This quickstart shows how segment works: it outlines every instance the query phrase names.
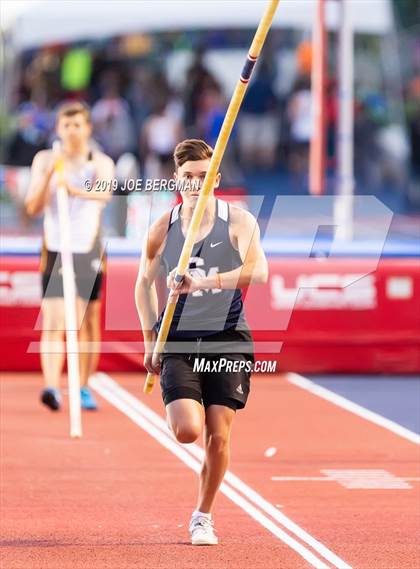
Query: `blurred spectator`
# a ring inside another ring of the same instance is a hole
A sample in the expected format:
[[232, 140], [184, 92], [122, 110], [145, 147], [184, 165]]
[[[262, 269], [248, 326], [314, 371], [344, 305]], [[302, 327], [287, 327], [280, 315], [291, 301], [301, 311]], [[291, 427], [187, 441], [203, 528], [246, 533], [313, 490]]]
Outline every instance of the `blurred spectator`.
[[17, 129], [10, 142], [6, 156], [6, 164], [17, 166], [29, 166], [37, 152], [43, 149], [47, 148], [49, 134], [54, 124], [51, 112], [45, 108], [33, 102], [22, 103], [18, 109], [17, 116]]
[[381, 186], [395, 190], [401, 190], [405, 184], [407, 177], [407, 160], [409, 156], [409, 151], [408, 142], [403, 129], [400, 124], [390, 123], [380, 129], [378, 133], [377, 140], [381, 153]]
[[371, 191], [390, 190], [401, 190], [406, 183], [406, 173], [409, 150], [405, 134], [401, 126], [391, 120], [385, 98], [379, 93], [371, 92], [363, 97], [363, 100], [359, 103], [355, 117], [354, 140], [355, 172], [360, 184]]
[[338, 115], [337, 82], [335, 78], [331, 78], [327, 81], [326, 96], [326, 116], [327, 138], [327, 167], [335, 168], [336, 164], [336, 136]]
[[409, 132], [411, 170], [413, 181], [410, 188], [410, 194], [409, 198], [412, 204], [419, 208], [420, 206], [420, 72], [409, 83], [406, 92], [406, 110]]
[[34, 101], [43, 108], [47, 107], [51, 108], [57, 104], [61, 98], [60, 75], [60, 63], [59, 48], [45, 48], [35, 53], [33, 59], [24, 66], [22, 78], [22, 86], [26, 93], [26, 99]]
[[359, 185], [361, 185], [372, 190], [378, 186], [380, 179], [380, 170], [379, 165], [380, 149], [377, 141], [377, 137], [379, 126], [374, 114], [370, 112], [369, 106], [366, 99], [358, 103], [355, 115], [354, 130], [354, 155], [355, 175]]
[[114, 193], [113, 201], [114, 207], [112, 214], [114, 218], [112, 225], [115, 230], [116, 235], [121, 236], [125, 236], [127, 225], [127, 215], [129, 194], [124, 188], [128, 180], [138, 180], [140, 177], [140, 170], [138, 161], [134, 155], [130, 153], [124, 153], [118, 160], [115, 166], [115, 176], [118, 181], [118, 187]]
[[220, 87], [217, 81], [204, 65], [203, 60], [203, 50], [199, 50], [196, 54], [192, 65], [188, 70], [186, 75], [185, 92], [185, 125], [187, 132], [187, 136], [197, 137], [198, 133], [196, 129], [199, 111], [201, 104], [201, 98], [207, 89], [219, 89]]
[[[24, 53], [18, 93], [20, 101], [25, 101], [8, 124], [12, 134], [4, 155], [11, 165], [28, 165], [37, 151], [50, 146], [52, 129], [50, 112], [60, 100], [82, 94], [91, 104], [96, 138], [102, 148], [116, 160], [127, 152], [138, 156], [145, 177], [172, 177], [172, 150], [182, 136], [203, 138], [214, 146], [226, 113], [225, 89], [232, 87], [226, 77], [237, 70], [230, 58], [224, 59], [218, 48], [240, 45], [249, 38], [241, 32], [236, 36], [231, 31], [220, 30], [210, 35], [199, 35], [203, 46], [193, 50], [196, 37], [189, 34], [150, 34], [148, 50], [135, 57], [121, 50], [121, 39], [113, 38], [97, 42], [55, 45]], [[281, 32], [276, 41], [277, 50], [270, 54], [270, 63], [262, 61], [250, 85], [223, 160], [222, 171], [224, 184], [244, 183], [242, 169], [247, 169], [247, 183], [251, 190], [269, 188], [272, 184], [263, 182], [261, 174], [267, 171], [268, 178], [279, 175], [299, 183], [299, 190], [305, 190], [311, 127], [310, 73], [312, 60], [312, 46], [304, 33], [296, 43], [297, 36]], [[363, 94], [362, 102], [355, 105], [355, 174], [360, 187], [376, 193], [406, 186], [409, 204], [420, 204], [420, 77], [411, 75], [405, 91], [406, 114], [411, 154], [411, 185], [405, 184], [404, 173], [408, 160], [403, 134], [390, 119], [389, 97], [382, 95], [382, 86], [365, 71], [356, 57], [358, 92]], [[336, 168], [337, 84], [332, 79], [327, 86], [326, 108], [328, 135], [328, 168]], [[167, 73], [164, 53], [181, 50], [177, 75]], [[278, 65], [281, 58], [288, 60], [282, 84], [272, 76], [271, 63]], [[224, 73], [214, 73], [206, 66], [205, 49], [209, 49], [209, 60], [225, 66]], [[374, 62], [377, 55], [367, 48], [368, 61]], [[191, 54], [193, 59], [184, 76], [180, 76]]]
[[256, 78], [250, 85], [242, 106], [242, 110], [238, 122], [239, 145], [241, 162], [246, 168], [260, 167], [271, 168], [275, 165], [276, 152], [280, 131], [277, 111], [278, 101], [272, 86], [272, 78], [268, 64], [264, 62], [259, 67]]
[[119, 93], [118, 78], [112, 73], [104, 75], [103, 82], [103, 95], [95, 104], [92, 109], [92, 120], [94, 127], [94, 135], [102, 147], [104, 152], [116, 160], [125, 152], [129, 152], [134, 150], [134, 135], [130, 113], [129, 106], [126, 100], [121, 97]]
[[162, 98], [156, 102], [155, 111], [145, 122], [141, 136], [140, 147], [140, 155], [145, 157], [145, 174], [147, 178], [159, 178], [167, 179], [171, 178], [174, 170], [173, 161], [173, 152], [176, 145], [183, 136], [183, 129], [177, 115], [170, 110], [170, 106], [166, 99]]
[[311, 41], [305, 40], [298, 45], [296, 50], [297, 68], [299, 75], [304, 75], [309, 76], [311, 72], [312, 66], [312, 45]]
[[129, 83], [125, 95], [130, 106], [134, 123], [136, 133], [140, 132], [147, 117], [151, 113], [152, 107], [152, 101], [150, 91], [150, 87], [152, 80], [151, 73], [149, 69], [138, 64], [132, 71]]
[[295, 173], [300, 174], [307, 171], [308, 167], [309, 147], [312, 129], [312, 117], [311, 115], [312, 103], [310, 77], [305, 74], [297, 79], [289, 99], [286, 111], [290, 129], [290, 142], [291, 144], [289, 157], [290, 161], [290, 169]]
[[[203, 91], [201, 97], [198, 118], [197, 117], [198, 136], [214, 147], [216, 143], [226, 114], [227, 104], [219, 86], [212, 86]], [[237, 129], [234, 125], [230, 138], [223, 157], [222, 172], [224, 185], [234, 185], [243, 179], [237, 167], [237, 160], [235, 160], [235, 153]]]
[[218, 86], [214, 86], [207, 89], [201, 94], [200, 105], [197, 121], [200, 137], [204, 139], [209, 144], [214, 147], [224, 119], [226, 111], [226, 108], [224, 99], [220, 89]]
[[419, 123], [420, 121], [420, 71], [408, 84], [406, 91], [406, 112], [410, 127], [411, 135], [411, 143], [412, 157], [419, 169], [420, 169], [420, 127]]

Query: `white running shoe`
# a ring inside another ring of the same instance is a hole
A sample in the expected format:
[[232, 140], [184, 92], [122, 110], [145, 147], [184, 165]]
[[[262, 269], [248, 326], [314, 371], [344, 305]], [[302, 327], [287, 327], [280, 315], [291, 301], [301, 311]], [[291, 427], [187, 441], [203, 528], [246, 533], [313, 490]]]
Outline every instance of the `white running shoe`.
[[218, 545], [218, 539], [215, 533], [214, 527], [214, 522], [206, 517], [204, 516], [196, 515], [192, 517], [189, 527], [189, 530], [191, 534], [191, 541], [192, 545]]

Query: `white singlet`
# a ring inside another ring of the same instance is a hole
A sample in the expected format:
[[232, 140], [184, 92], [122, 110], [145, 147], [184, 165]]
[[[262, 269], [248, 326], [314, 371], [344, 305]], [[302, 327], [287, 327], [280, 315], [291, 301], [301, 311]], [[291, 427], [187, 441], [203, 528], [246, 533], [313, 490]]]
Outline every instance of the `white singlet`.
[[[71, 248], [73, 253], [87, 253], [92, 249], [99, 234], [102, 209], [104, 208], [105, 203], [101, 200], [86, 199], [68, 195], [71, 238]], [[60, 232], [56, 188], [57, 190], [57, 179], [54, 174], [50, 183], [51, 200], [45, 211], [44, 222], [44, 229], [45, 243], [48, 250], [58, 252], [60, 251]], [[76, 169], [65, 168], [64, 175], [69, 184], [80, 189], [85, 189], [86, 179], [92, 184], [96, 179], [94, 162], [90, 160]]]

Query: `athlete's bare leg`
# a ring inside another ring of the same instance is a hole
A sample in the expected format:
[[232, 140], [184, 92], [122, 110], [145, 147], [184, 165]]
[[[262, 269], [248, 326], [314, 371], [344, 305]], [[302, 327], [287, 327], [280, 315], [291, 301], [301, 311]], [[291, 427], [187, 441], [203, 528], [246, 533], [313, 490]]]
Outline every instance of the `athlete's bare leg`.
[[[219, 405], [210, 405], [205, 414], [205, 458], [200, 476], [198, 501], [196, 509], [207, 514], [211, 511], [216, 495], [225, 473], [229, 462], [230, 452], [230, 435], [235, 411], [227, 407]], [[193, 443], [199, 436], [202, 429], [204, 411], [202, 405], [193, 399], [179, 399], [167, 405], [167, 419], [170, 427], [178, 441], [182, 443]]]
[[99, 298], [98, 300], [92, 300], [88, 305], [87, 312], [87, 317], [89, 318], [90, 328], [90, 340], [92, 343], [92, 350], [90, 354], [89, 367], [89, 376], [93, 375], [98, 370], [99, 359], [101, 355], [100, 347], [101, 335], [101, 302]]
[[79, 358], [80, 382], [80, 386], [83, 387], [87, 386], [90, 371], [91, 347], [91, 341], [90, 324], [88, 316], [88, 303], [85, 299], [77, 298], [77, 305], [79, 328], [79, 347], [80, 351]]
[[64, 339], [65, 335], [64, 302], [62, 298], [47, 298], [42, 300], [42, 318], [41, 351], [41, 366], [46, 387], [59, 389], [60, 385], [60, 381], [66, 353]]
[[167, 421], [170, 428], [179, 442], [184, 443], [192, 443], [198, 438], [201, 433], [204, 420], [204, 411], [202, 405], [196, 400], [184, 398], [176, 400], [170, 403], [166, 406], [167, 414]]
[[86, 383], [87, 383], [89, 377], [96, 373], [98, 366], [100, 355], [100, 347], [101, 335], [100, 322], [101, 302], [99, 299], [91, 301], [87, 304], [84, 320], [86, 321], [88, 348], [87, 376]]
[[207, 408], [205, 423], [205, 458], [200, 476], [198, 500], [196, 509], [204, 513], [210, 513], [214, 503], [215, 498], [228, 466], [230, 455], [230, 438], [232, 423], [235, 413], [233, 409], [220, 405], [212, 405]]

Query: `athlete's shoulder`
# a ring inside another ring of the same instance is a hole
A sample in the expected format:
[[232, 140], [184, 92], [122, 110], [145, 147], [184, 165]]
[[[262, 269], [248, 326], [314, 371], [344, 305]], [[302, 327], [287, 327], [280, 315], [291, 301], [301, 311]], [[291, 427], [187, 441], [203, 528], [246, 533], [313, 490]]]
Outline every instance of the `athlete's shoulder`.
[[33, 160], [33, 164], [41, 165], [45, 165], [49, 163], [51, 159], [53, 153], [52, 149], [45, 149], [37, 152], [34, 156]]
[[107, 166], [110, 167], [110, 166], [114, 167], [115, 165], [113, 159], [109, 156], [103, 152], [99, 150], [95, 150], [92, 157], [94, 162], [99, 165]]
[[170, 214], [171, 216], [171, 210], [164, 213], [151, 225], [149, 230], [146, 236], [148, 256], [153, 257], [158, 254], [158, 253], [162, 248], [167, 236]]
[[252, 213], [245, 209], [239, 206], [233, 204], [229, 204], [230, 220], [231, 224], [240, 226], [242, 224], [248, 225], [251, 224], [255, 225], [256, 219]]
[[152, 231], [157, 234], [158, 234], [162, 233], [165, 237], [168, 229], [169, 221], [172, 210], [170, 210], [165, 212], [156, 220], [154, 222], [151, 226], [150, 231]]
[[51, 148], [50, 149], [46, 149], [38, 151], [34, 156], [34, 158], [48, 159], [52, 155], [53, 151]]
[[250, 240], [253, 238], [259, 238], [260, 233], [257, 221], [253, 214], [247, 210], [238, 206], [230, 205], [230, 219], [229, 230], [233, 244], [237, 243], [237, 240], [242, 238]]

